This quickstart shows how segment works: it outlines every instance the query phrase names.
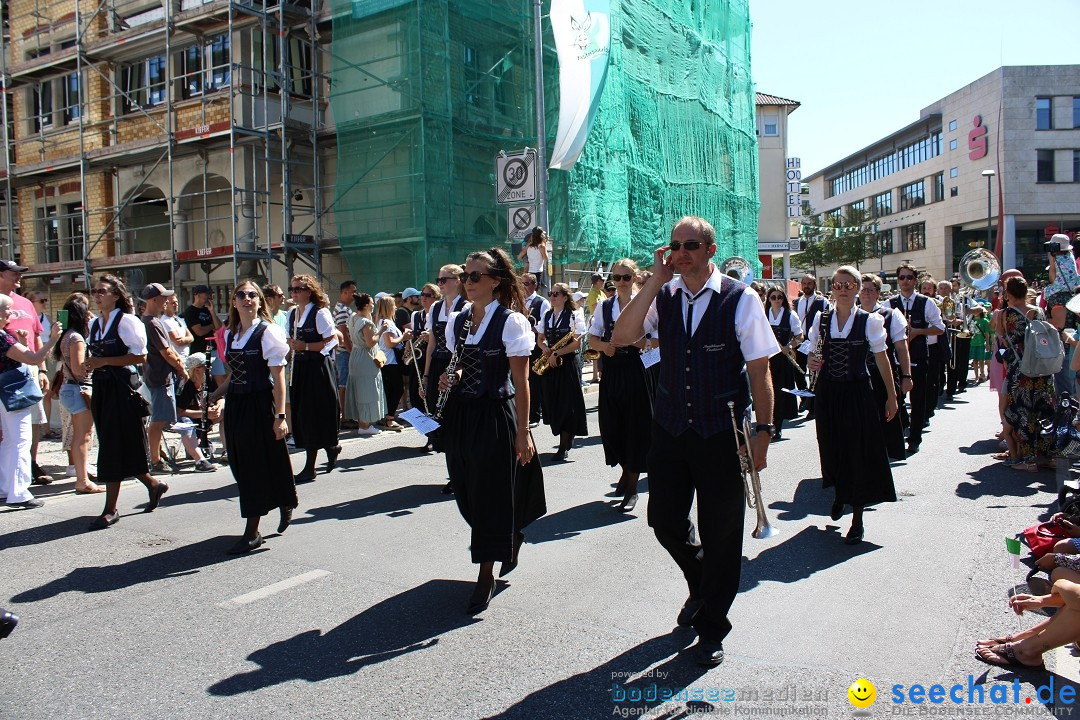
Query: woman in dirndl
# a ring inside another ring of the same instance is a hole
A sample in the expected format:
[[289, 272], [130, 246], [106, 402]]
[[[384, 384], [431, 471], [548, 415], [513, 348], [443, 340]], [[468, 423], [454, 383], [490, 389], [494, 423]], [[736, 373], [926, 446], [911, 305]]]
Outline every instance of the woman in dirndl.
[[[866, 364], [868, 351], [872, 352], [887, 391], [885, 415], [889, 420], [897, 414], [897, 395], [886, 350], [886, 335], [882, 316], [854, 307], [854, 301], [861, 284], [861, 273], [852, 266], [840, 266], [832, 277], [832, 309], [816, 316], [808, 332], [809, 347], [816, 349], [808, 361], [808, 368], [817, 373], [815, 391], [815, 421], [824, 487], [834, 487], [836, 492], [830, 515], [833, 520], [839, 520], [847, 504], [853, 507], [852, 524], [845, 538], [847, 544], [858, 544], [864, 536], [863, 509], [878, 503], [896, 501], [888, 455]], [[820, 354], [816, 351], [821, 333], [824, 337]]]
[[288, 324], [290, 331], [289, 345], [294, 353], [292, 382], [290, 390], [295, 447], [306, 450], [306, 461], [303, 470], [295, 478], [296, 483], [312, 482], [315, 478], [315, 466], [318, 450], [325, 450], [327, 457], [327, 473], [334, 468], [341, 449], [338, 440], [339, 404], [335, 369], [331, 355], [337, 343], [334, 320], [330, 310], [328, 298], [314, 277], [307, 275], [293, 276], [289, 289], [296, 306], [289, 311]]
[[463, 282], [470, 303], [451, 317], [445, 332], [447, 347], [459, 358], [452, 382], [445, 372], [439, 380], [440, 391], [451, 387], [442, 429], [446, 438], [446, 461], [458, 508], [471, 529], [472, 562], [479, 564], [478, 579], [466, 611], [472, 615], [486, 609], [495, 591], [494, 562], [501, 562], [500, 577], [517, 567], [519, 550], [525, 539], [523, 529], [546, 512], [542, 473], [528, 427], [529, 403], [528, 363], [534, 340], [533, 328], [525, 317], [522, 288], [507, 254], [498, 247], [468, 255]]
[[794, 389], [796, 385], [796, 372], [798, 367], [794, 359], [794, 348], [801, 344], [803, 331], [797, 314], [791, 311], [789, 301], [783, 287], [767, 287], [766, 315], [781, 351], [769, 358], [769, 365], [774, 397], [773, 416], [773, 441], [781, 440], [783, 422], [798, 417], [798, 404], [795, 395], [784, 391], [784, 389]]
[[97, 481], [106, 485], [105, 506], [102, 514], [91, 523], [90, 530], [107, 529], [119, 520], [117, 505], [122, 480], [136, 476], [147, 488], [150, 497], [144, 512], [154, 511], [170, 486], [150, 475], [148, 442], [143, 420], [149, 412], [135, 389], [139, 382], [135, 367], [146, 360], [147, 341], [144, 323], [132, 314], [132, 303], [123, 281], [112, 275], [102, 275], [91, 291], [99, 312], [89, 329], [88, 356], [84, 362], [84, 371], [92, 373], [91, 411], [98, 436]]
[[214, 400], [225, 395], [228, 411], [224, 414], [223, 431], [227, 439], [229, 467], [238, 485], [240, 512], [246, 523], [244, 534], [228, 552], [235, 555], [249, 552], [264, 544], [259, 528], [261, 518], [275, 508], [280, 512], [278, 532], [283, 533], [291, 522], [293, 510], [298, 504], [291, 462], [285, 439], [288, 429], [286, 422], [284, 368], [289, 347], [285, 334], [271, 318], [261, 289], [255, 282], [243, 281], [236, 287], [227, 323], [224, 356], [227, 378], [214, 394]]
[[651, 445], [653, 402], [655, 387], [653, 376], [641, 361], [641, 351], [649, 341], [644, 338], [631, 346], [618, 346], [610, 341], [615, 322], [634, 294], [633, 290], [638, 268], [635, 261], [623, 258], [612, 265], [609, 277], [615, 284], [616, 296], [599, 302], [589, 327], [589, 346], [604, 355], [604, 369], [600, 382], [598, 406], [599, 425], [606, 463], [612, 467], [619, 465], [622, 471], [615, 492], [623, 497], [617, 508], [621, 512], [632, 512], [638, 500], [637, 489], [640, 474], [646, 471], [646, 460]]
[[[551, 308], [542, 318], [537, 330], [539, 343], [548, 368], [541, 378], [543, 421], [560, 440], [557, 452], [553, 456], [553, 462], [565, 461], [572, 446], [574, 436], [588, 436], [586, 412], [580, 377], [580, 361], [578, 353], [582, 337], [586, 331], [583, 313], [577, 306], [565, 284], [556, 282], [549, 294]], [[555, 349], [556, 344], [571, 335], [568, 342]]]

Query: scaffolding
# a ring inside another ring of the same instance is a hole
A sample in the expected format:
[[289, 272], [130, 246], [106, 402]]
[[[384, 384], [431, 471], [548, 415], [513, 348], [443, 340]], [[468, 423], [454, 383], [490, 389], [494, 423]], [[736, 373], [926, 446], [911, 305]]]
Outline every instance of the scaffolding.
[[[122, 274], [135, 289], [147, 282], [228, 286], [242, 276], [272, 279], [277, 273], [309, 272], [322, 276], [323, 254], [335, 241], [324, 229], [326, 213], [320, 149], [333, 136], [323, 95], [328, 83], [320, 68], [323, 53], [317, 8], [302, 0], [8, 0], [5, 4], [4, 126], [10, 137], [4, 167], [5, 238], [8, 255], [31, 267], [27, 274], [68, 290], [88, 285], [93, 276], [107, 271]], [[219, 307], [227, 302], [227, 293], [217, 293]]]

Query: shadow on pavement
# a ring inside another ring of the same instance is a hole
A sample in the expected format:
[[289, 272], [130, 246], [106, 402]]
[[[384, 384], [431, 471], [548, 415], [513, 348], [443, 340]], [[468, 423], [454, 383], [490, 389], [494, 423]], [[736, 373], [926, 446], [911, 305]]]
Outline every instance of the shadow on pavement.
[[[586, 531], [633, 520], [635, 516], [631, 514], [621, 513], [614, 509], [612, 505], [602, 500], [597, 500], [544, 516], [530, 524], [526, 532], [528, 540], [532, 544], [561, 540], [576, 536]], [[639, 507], [644, 503], [639, 500]]]
[[247, 659], [261, 667], [223, 679], [208, 688], [210, 695], [233, 696], [296, 680], [315, 682], [353, 674], [365, 667], [438, 644], [439, 636], [475, 622], [474, 618], [462, 612], [473, 587], [472, 583], [447, 580], [432, 580], [380, 602], [325, 633], [317, 629], [304, 632], [251, 653]]
[[346, 520], [385, 514], [397, 517], [411, 514], [411, 511], [428, 504], [454, 501], [453, 495], [445, 495], [441, 493], [444, 482], [436, 484], [413, 485], [403, 486], [367, 497], [322, 507], [306, 508], [305, 512], [311, 517], [299, 517], [293, 520], [293, 524], [305, 524], [327, 519]]
[[[7, 549], [41, 544], [75, 535], [85, 535], [89, 524], [94, 519], [95, 515], [87, 515], [45, 525], [27, 528], [5, 534], [0, 534], [0, 549]], [[94, 503], [94, 512], [100, 513], [100, 503]], [[33, 512], [22, 510], [18, 512]]]
[[1001, 464], [996, 464], [968, 473], [974, 482], [959, 482], [955, 491], [958, 497], [975, 500], [986, 496], [1003, 497], [1007, 496], [1020, 497], [1033, 497], [1042, 493], [1057, 494], [1056, 474], [1052, 471], [1042, 471], [1031, 473], [1014, 471]]
[[812, 515], [826, 515], [832, 501], [832, 491], [821, 487], [821, 477], [802, 479], [797, 486], [792, 501], [774, 501], [767, 506], [770, 510], [778, 511], [775, 516], [778, 521], [790, 521], [804, 519]]
[[976, 456], [993, 454], [1001, 451], [999, 440], [995, 438], [991, 438], [977, 441], [966, 447], [960, 447], [958, 451], [963, 454]]
[[[663, 689], [670, 689], [674, 692], [690, 687], [709, 670], [695, 664], [689, 654], [681, 651], [695, 640], [692, 630], [676, 629], [672, 633], [649, 639], [592, 669], [561, 680], [530, 694], [502, 712], [489, 716], [488, 720], [534, 720], [538, 718], [595, 718], [610, 717], [627, 709], [636, 717], [665, 702], [660, 699]], [[694, 702], [697, 712], [705, 712], [712, 707]], [[645, 672], [652, 668], [651, 676], [629, 677]]]
[[[744, 557], [744, 561], [739, 592], [745, 592], [766, 581], [792, 583], [809, 578], [814, 574], [841, 564], [857, 556], [877, 550], [880, 546], [866, 540], [854, 546], [845, 545], [842, 540], [844, 530], [837, 532], [839, 526], [827, 525], [825, 529], [808, 527], [781, 543], [768, 548], [751, 560]], [[873, 538], [873, 518], [868, 507], [865, 519], [867, 536]], [[752, 538], [746, 542], [755, 542]]]
[[55, 579], [39, 587], [19, 593], [10, 599], [14, 602], [36, 602], [56, 596], [64, 592], [101, 593], [114, 591], [139, 584], [198, 573], [201, 569], [238, 557], [226, 555], [225, 551], [236, 541], [236, 536], [218, 536], [127, 562], [114, 565], [76, 568], [63, 577]]
[[[397, 445], [346, 459], [339, 458], [337, 465], [338, 471], [355, 471], [369, 466], [408, 460], [415, 460], [427, 457], [428, 453], [422, 453], [410, 446]], [[413, 436], [413, 441], [418, 447], [422, 442], [422, 436]]]

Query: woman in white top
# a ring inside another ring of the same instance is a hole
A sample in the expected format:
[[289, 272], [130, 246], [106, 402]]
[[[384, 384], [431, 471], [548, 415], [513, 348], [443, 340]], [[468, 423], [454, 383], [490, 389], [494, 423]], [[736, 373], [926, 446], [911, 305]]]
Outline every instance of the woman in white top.
[[548, 248], [549, 239], [544, 229], [538, 226], [532, 230], [518, 255], [518, 259], [525, 259], [526, 272], [534, 274], [537, 279], [538, 289], [541, 293], [549, 286], [547, 271], [549, 261]]
[[446, 330], [447, 346], [460, 357], [452, 384], [445, 373], [439, 378], [440, 391], [451, 388], [444, 412], [445, 452], [450, 479], [460, 512], [472, 529], [470, 546], [473, 562], [479, 564], [477, 583], [466, 611], [472, 615], [487, 608], [495, 589], [493, 563], [501, 562], [500, 577], [515, 569], [526, 526], [546, 513], [542, 474], [528, 426], [530, 398], [527, 367], [535, 333], [525, 317], [521, 285], [505, 252], [497, 248], [471, 254], [465, 267], [464, 284], [470, 304], [451, 318]]
[[786, 293], [782, 287], [774, 286], [767, 288], [766, 303], [766, 314], [781, 351], [770, 358], [770, 371], [774, 395], [773, 422], [774, 427], [773, 440], [780, 440], [783, 422], [798, 417], [798, 404], [795, 395], [782, 391], [786, 388], [793, 389], [797, 383], [797, 371], [801, 376], [801, 372], [794, 360], [794, 350], [803, 341], [803, 331], [796, 312], [792, 312]]
[[133, 388], [140, 383], [135, 367], [146, 360], [147, 341], [144, 323], [132, 314], [132, 303], [123, 282], [113, 275], [103, 275], [91, 291], [100, 315], [90, 324], [88, 351], [83, 370], [92, 373], [91, 411], [98, 435], [97, 480], [107, 486], [104, 512], [89, 527], [93, 530], [108, 528], [119, 520], [117, 504], [122, 480], [135, 476], [148, 488], [149, 500], [144, 512], [152, 512], [170, 487], [149, 474], [149, 450], [143, 419], [150, 413], [145, 401]]
[[235, 289], [227, 324], [224, 358], [228, 379], [213, 393], [213, 398], [227, 397], [228, 412], [224, 414], [223, 429], [227, 439], [229, 465], [238, 487], [240, 512], [246, 523], [244, 535], [228, 552], [235, 555], [250, 552], [264, 543], [259, 528], [261, 517], [276, 508], [280, 511], [279, 534], [287, 529], [298, 501], [289, 453], [285, 440], [288, 429], [285, 412], [284, 368], [289, 350], [286, 335], [269, 316], [265, 299], [258, 285], [244, 280]]
[[604, 369], [599, 388], [598, 416], [606, 463], [610, 466], [621, 465], [622, 472], [615, 493], [623, 497], [618, 509], [622, 512], [632, 512], [637, 502], [637, 486], [640, 473], [645, 472], [648, 453], [651, 445], [654, 385], [652, 373], [642, 364], [640, 352], [651, 339], [643, 338], [630, 346], [618, 346], [610, 341], [615, 322], [632, 297], [637, 266], [632, 259], [620, 259], [612, 266], [609, 278], [615, 283], [616, 295], [598, 303], [589, 330], [589, 346], [604, 355]]
[[[580, 360], [577, 352], [586, 331], [583, 310], [578, 308], [566, 284], [556, 283], [549, 294], [551, 309], [543, 315], [537, 329], [539, 344], [549, 367], [542, 377], [542, 393], [543, 421], [560, 440], [558, 448], [552, 459], [557, 462], [566, 460], [568, 452], [572, 445], [574, 436], [588, 436], [588, 430], [584, 399], [580, 379]], [[556, 350], [551, 349], [568, 334], [574, 337]]]
[[401, 331], [393, 321], [396, 306], [393, 296], [384, 296], [377, 301], [375, 323], [378, 328], [379, 346], [386, 360], [380, 371], [385, 395], [385, 415], [378, 425], [383, 428], [400, 432], [404, 427], [395, 421], [395, 414], [404, 391], [404, 367], [402, 363], [403, 342], [411, 338], [411, 332], [407, 330]]
[[[831, 511], [832, 520], [839, 520], [846, 504], [853, 507], [853, 520], [844, 542], [854, 545], [863, 539], [863, 508], [869, 505], [896, 501], [889, 460], [867, 368], [868, 349], [872, 354], [887, 389], [886, 416], [889, 420], [897, 413], [897, 397], [886, 349], [886, 336], [882, 316], [854, 307], [854, 300], [861, 286], [861, 273], [852, 266], [842, 266], [832, 275], [833, 308], [817, 315], [808, 330], [808, 342], [813, 354], [808, 358], [808, 368], [817, 374], [815, 391], [815, 419], [824, 487], [835, 487], [836, 496]], [[824, 336], [818, 351], [819, 334]]]

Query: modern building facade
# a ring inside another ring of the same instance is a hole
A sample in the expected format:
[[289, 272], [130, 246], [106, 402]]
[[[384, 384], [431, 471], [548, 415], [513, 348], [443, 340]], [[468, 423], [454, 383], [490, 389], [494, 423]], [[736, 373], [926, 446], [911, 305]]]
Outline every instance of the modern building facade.
[[1028, 278], [1039, 277], [1047, 263], [1042, 244], [1052, 231], [1080, 231], [1080, 65], [1001, 67], [921, 110], [917, 121], [803, 179], [809, 184], [809, 205], [823, 217], [844, 215], [851, 209], [864, 210], [876, 228], [878, 244], [885, 250], [883, 257], [867, 261], [866, 268], [892, 274], [903, 259], [939, 278], [956, 275], [960, 258], [974, 247], [986, 246], [989, 226], [992, 251], [999, 244], [1004, 267], [1020, 267]]
[[[757, 91], [755, 101], [755, 116], [758, 145], [758, 165], [760, 208], [758, 216], [758, 255], [763, 265], [772, 269], [768, 274], [772, 277], [790, 277], [790, 253], [775, 250], [778, 245], [788, 243], [791, 235], [791, 220], [788, 216], [787, 207], [788, 182], [787, 175], [789, 154], [788, 143], [788, 116], [800, 106], [799, 102]], [[772, 264], [779, 258], [783, 261], [780, 267]]]

